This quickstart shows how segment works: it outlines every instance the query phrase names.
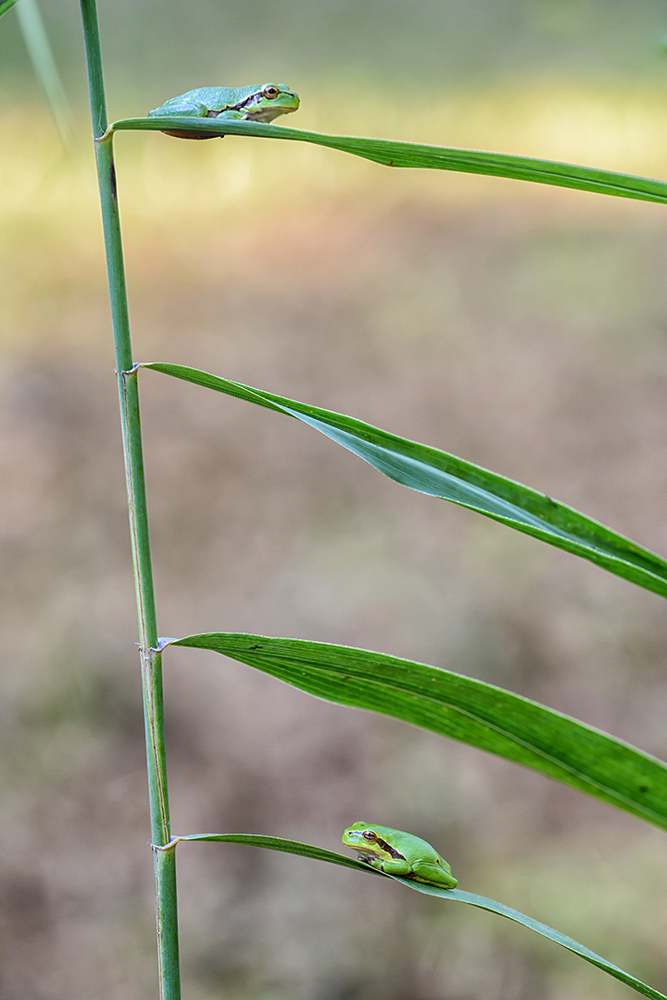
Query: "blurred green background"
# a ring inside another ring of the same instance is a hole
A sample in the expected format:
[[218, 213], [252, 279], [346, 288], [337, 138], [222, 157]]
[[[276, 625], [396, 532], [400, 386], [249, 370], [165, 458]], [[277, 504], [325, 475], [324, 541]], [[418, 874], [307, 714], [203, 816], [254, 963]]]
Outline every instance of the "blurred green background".
[[[462, 175], [393, 171], [316, 147], [239, 139], [190, 144], [157, 134], [125, 133], [116, 139], [135, 356], [185, 363], [343, 412], [464, 456], [567, 502], [665, 554], [667, 229], [663, 207]], [[0, 1000], [142, 1000], [156, 995], [149, 832], [133, 594], [108, 309], [77, 3], [61, 1], [42, 9], [75, 116], [77, 146], [65, 155], [41, 100], [12, 11], [0, 23], [0, 538], [2, 545], [2, 963]], [[477, 516], [401, 488], [296, 423], [146, 371], [141, 386], [160, 631], [173, 636], [218, 628], [339, 641], [418, 659], [489, 680], [581, 718], [664, 758], [667, 752], [664, 609], [659, 598]], [[279, 79], [299, 91], [303, 106], [289, 126], [515, 151], [667, 178], [666, 5], [648, 0], [491, 0], [161, 4], [100, 1], [110, 117], [138, 115], [191, 87]], [[467, 890], [494, 897], [566, 932], [655, 985], [667, 989], [664, 840], [654, 829], [516, 766], [388, 720], [319, 702], [219, 656], [170, 649], [166, 666], [167, 734], [174, 832], [262, 832], [338, 848], [343, 827], [361, 818], [413, 831], [435, 843]], [[241, 847], [187, 844], [179, 849], [184, 995], [190, 1000], [474, 1000], [621, 1000], [628, 988], [511, 924], [340, 869]]]

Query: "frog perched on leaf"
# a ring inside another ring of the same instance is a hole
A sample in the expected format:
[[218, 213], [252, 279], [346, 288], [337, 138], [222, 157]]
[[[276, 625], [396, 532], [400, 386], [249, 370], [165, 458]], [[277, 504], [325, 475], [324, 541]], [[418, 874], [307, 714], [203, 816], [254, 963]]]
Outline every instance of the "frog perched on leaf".
[[452, 876], [450, 866], [427, 842], [416, 836], [379, 825], [358, 821], [343, 832], [343, 844], [356, 850], [360, 860], [385, 873], [414, 880], [448, 889], [457, 887], [457, 879]]
[[[296, 111], [300, 103], [298, 95], [282, 84], [267, 83], [263, 85], [236, 88], [208, 87], [195, 89], [166, 101], [162, 106], [149, 112], [149, 117], [167, 118], [172, 117], [217, 118], [243, 120], [269, 123], [279, 116]], [[166, 134], [189, 139], [203, 139], [216, 137], [190, 132], [165, 130]]]

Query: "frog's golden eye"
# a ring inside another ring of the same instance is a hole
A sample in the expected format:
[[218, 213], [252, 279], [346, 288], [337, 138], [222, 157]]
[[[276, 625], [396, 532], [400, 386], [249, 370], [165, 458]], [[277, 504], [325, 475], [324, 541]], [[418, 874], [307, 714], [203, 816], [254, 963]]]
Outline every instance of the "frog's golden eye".
[[372, 830], [365, 830], [362, 835], [364, 840], [369, 843], [374, 843], [377, 839], [377, 834]]
[[271, 100], [276, 98], [279, 94], [279, 88], [273, 85], [266, 85], [263, 89], [262, 93], [264, 97]]

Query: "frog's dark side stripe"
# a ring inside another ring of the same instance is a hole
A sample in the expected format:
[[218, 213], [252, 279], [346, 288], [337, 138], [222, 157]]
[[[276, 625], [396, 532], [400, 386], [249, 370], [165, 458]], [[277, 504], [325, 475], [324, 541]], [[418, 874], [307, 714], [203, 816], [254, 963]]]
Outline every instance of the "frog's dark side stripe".
[[377, 837], [376, 842], [382, 849], [391, 855], [391, 857], [395, 859], [406, 860], [404, 855], [391, 846], [385, 841], [379, 837]]
[[258, 96], [255, 92], [234, 105], [228, 105], [221, 109], [211, 110], [207, 111], [205, 117], [216, 118], [225, 112], [231, 110], [240, 111], [249, 106], [253, 106], [258, 103]]

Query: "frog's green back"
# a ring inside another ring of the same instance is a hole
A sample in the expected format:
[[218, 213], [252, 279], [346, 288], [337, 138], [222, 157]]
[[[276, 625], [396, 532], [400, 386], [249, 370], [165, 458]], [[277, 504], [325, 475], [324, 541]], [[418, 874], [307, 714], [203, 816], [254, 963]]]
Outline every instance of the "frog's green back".
[[[222, 106], [233, 106], [261, 90], [262, 84], [236, 88], [216, 87], [203, 87], [192, 90], [172, 99], [173, 102], [191, 101], [195, 103], [201, 103], [211, 109]], [[167, 105], [172, 102], [168, 100]]]
[[238, 104], [256, 92], [258, 88], [250, 86], [241, 88], [207, 87], [197, 88], [167, 100], [160, 108], [154, 110], [151, 114], [162, 113], [174, 107], [182, 107], [186, 105], [199, 106], [209, 109], [220, 109]]

